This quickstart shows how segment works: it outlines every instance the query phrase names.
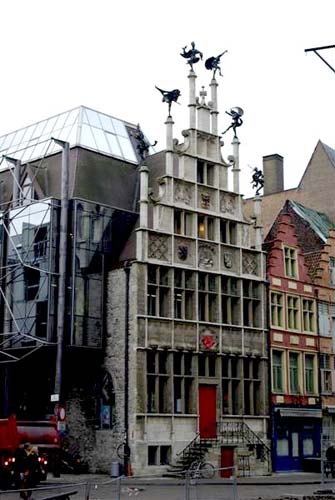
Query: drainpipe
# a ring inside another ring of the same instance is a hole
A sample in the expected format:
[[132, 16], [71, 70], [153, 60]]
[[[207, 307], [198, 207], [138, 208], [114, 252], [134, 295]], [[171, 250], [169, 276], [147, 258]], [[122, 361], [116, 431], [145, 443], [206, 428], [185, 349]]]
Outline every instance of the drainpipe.
[[129, 430], [129, 289], [130, 275], [131, 263], [127, 260], [124, 265], [125, 277], [125, 345], [124, 356], [125, 354], [124, 373], [124, 472], [126, 476], [131, 476], [130, 465]]
[[58, 301], [57, 314], [57, 341], [56, 364], [54, 394], [58, 400], [56, 403], [60, 403], [62, 396], [62, 381], [64, 341], [66, 293], [66, 272], [67, 250], [68, 209], [69, 201], [69, 196], [68, 192], [69, 188], [69, 143], [58, 139], [52, 138], [54, 142], [62, 147], [61, 188], [61, 203], [60, 226], [59, 261]]

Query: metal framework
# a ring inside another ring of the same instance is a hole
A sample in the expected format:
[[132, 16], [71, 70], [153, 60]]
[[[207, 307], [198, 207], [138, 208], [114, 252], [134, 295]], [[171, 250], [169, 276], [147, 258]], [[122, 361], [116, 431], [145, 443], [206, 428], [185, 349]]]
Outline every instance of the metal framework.
[[[15, 152], [11, 157], [3, 156], [0, 161], [0, 167], [6, 162], [13, 181], [12, 201], [0, 203], [0, 230], [2, 234], [0, 242], [0, 298], [1, 310], [3, 319], [0, 325], [0, 364], [21, 360], [46, 345], [54, 345], [54, 343], [33, 334], [36, 323], [36, 315], [32, 314], [36, 309], [42, 287], [48, 287], [49, 276], [59, 277], [56, 273], [52, 271], [50, 265], [44, 266], [38, 265], [38, 261], [43, 255], [47, 256], [47, 241], [41, 241], [37, 238], [48, 221], [52, 204], [52, 200], [35, 200], [33, 194], [34, 181], [40, 170], [44, 168], [43, 163], [49, 149], [49, 144], [44, 155], [38, 163], [22, 165], [20, 161], [15, 159]], [[22, 316], [18, 319], [18, 312], [15, 307], [14, 286], [20, 279], [24, 280], [25, 275], [29, 272], [39, 274], [39, 280], [37, 293], [31, 296], [29, 302], [24, 304], [21, 309]], [[30, 234], [26, 245], [24, 244], [22, 234], [24, 224]], [[35, 214], [36, 224], [30, 224]], [[6, 324], [11, 324], [12, 328], [7, 331]], [[29, 183], [24, 186], [24, 181], [29, 177]], [[23, 222], [25, 216], [29, 222]], [[28, 228], [33, 225], [33, 232]], [[18, 232], [21, 225], [22, 233]], [[37, 218], [36, 211], [40, 211]]]

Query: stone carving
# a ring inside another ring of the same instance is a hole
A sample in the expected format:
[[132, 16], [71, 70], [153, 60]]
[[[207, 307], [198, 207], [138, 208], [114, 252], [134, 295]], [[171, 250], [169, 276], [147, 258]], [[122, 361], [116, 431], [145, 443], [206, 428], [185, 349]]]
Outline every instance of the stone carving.
[[233, 266], [233, 259], [234, 257], [232, 253], [230, 252], [224, 252], [223, 259], [224, 265], [227, 269], [231, 269]]
[[242, 263], [243, 274], [250, 274], [257, 275], [258, 265], [257, 258], [258, 257], [252, 254], [243, 254]]
[[221, 212], [233, 214], [235, 210], [235, 202], [234, 197], [230, 196], [231, 195], [224, 194], [221, 199], [220, 208]]
[[209, 245], [204, 245], [200, 247], [199, 248], [199, 266], [202, 267], [209, 268], [213, 268], [214, 264], [214, 249]]
[[211, 330], [209, 329], [205, 329], [201, 331], [200, 336], [200, 343], [202, 347], [208, 350], [214, 349], [217, 345], [217, 341], [215, 333]]
[[174, 200], [177, 202], [181, 202], [187, 205], [190, 205], [192, 199], [192, 195], [191, 188], [187, 185], [178, 183], [175, 188]]
[[201, 207], [205, 209], [209, 209], [210, 207], [211, 202], [210, 195], [207, 193], [201, 193]]
[[178, 247], [178, 255], [179, 259], [185, 261], [187, 259], [188, 255], [188, 247], [186, 245], [180, 244]]
[[161, 260], [168, 260], [168, 242], [166, 237], [165, 236], [155, 235], [151, 235], [149, 240], [148, 251], [148, 257], [151, 258]]

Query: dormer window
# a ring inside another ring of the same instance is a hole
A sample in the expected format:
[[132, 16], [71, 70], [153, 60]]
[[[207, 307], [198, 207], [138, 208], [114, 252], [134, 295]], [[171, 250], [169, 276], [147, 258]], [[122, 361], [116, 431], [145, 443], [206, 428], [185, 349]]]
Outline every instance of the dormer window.
[[298, 277], [297, 258], [297, 250], [294, 248], [285, 246], [283, 250], [284, 252], [284, 261], [285, 273], [286, 277], [291, 278], [296, 278]]

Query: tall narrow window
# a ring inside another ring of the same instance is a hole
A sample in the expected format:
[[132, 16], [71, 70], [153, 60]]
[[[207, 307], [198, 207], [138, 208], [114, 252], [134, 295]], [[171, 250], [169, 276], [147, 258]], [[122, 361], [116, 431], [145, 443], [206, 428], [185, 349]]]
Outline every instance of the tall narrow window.
[[293, 296], [287, 296], [288, 321], [288, 328], [294, 330], [298, 330], [300, 327], [300, 306], [299, 297]]
[[161, 266], [148, 265], [147, 292], [147, 314], [153, 316], [159, 316], [166, 317], [170, 316], [170, 287], [169, 268]]
[[272, 353], [272, 377], [273, 391], [276, 392], [282, 392], [284, 388], [283, 379], [283, 375], [284, 371], [283, 366], [283, 351], [279, 351], [275, 350]]
[[192, 236], [193, 234], [193, 217], [192, 213], [181, 210], [175, 209], [174, 212], [174, 230], [175, 234], [183, 235], [188, 236]]
[[206, 184], [212, 186], [214, 185], [214, 165], [210, 163], [205, 162], [201, 160], [197, 160], [197, 182], [201, 184]]
[[315, 332], [316, 328], [315, 327], [315, 302], [313, 299], [309, 299], [303, 298], [302, 301], [303, 324], [303, 330], [307, 332]]
[[315, 393], [314, 372], [314, 362], [315, 356], [313, 355], [305, 354], [305, 385], [306, 393]]
[[198, 317], [199, 321], [203, 321], [214, 322], [218, 321], [218, 296], [217, 292], [218, 282], [218, 277], [214, 275], [210, 275], [205, 273], [199, 273], [198, 278]]
[[298, 277], [297, 266], [297, 250], [294, 248], [288, 247], [284, 247], [284, 255], [285, 273], [286, 277], [292, 278], [296, 278]]
[[296, 394], [300, 392], [299, 371], [300, 370], [299, 363], [299, 354], [294, 352], [290, 352], [289, 355], [289, 364], [290, 386], [290, 393], [292, 394]]
[[274, 327], [278, 327], [282, 328], [284, 325], [284, 297], [282, 293], [272, 292], [270, 292], [270, 297], [271, 319], [271, 325]]

